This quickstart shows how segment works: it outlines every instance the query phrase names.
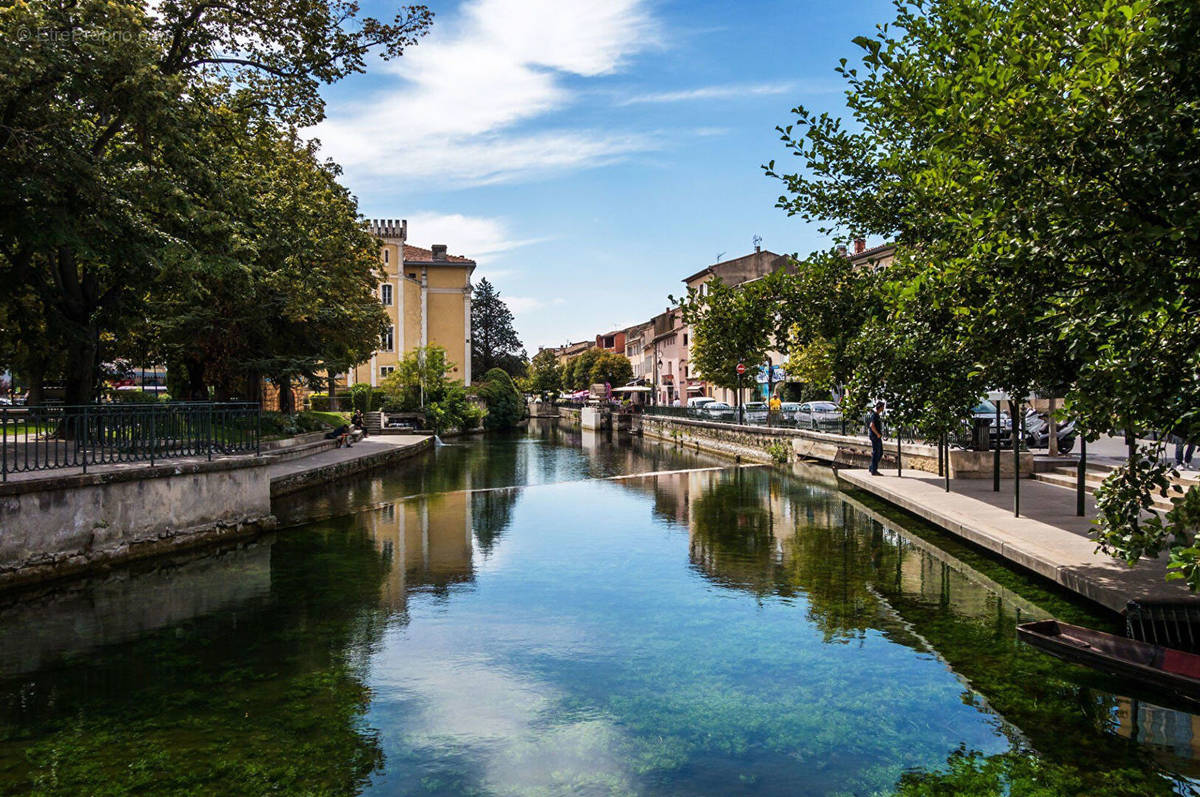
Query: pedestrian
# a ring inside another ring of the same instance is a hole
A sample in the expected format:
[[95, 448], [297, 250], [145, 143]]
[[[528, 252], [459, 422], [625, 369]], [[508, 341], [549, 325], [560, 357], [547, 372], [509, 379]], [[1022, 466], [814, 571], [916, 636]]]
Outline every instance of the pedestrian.
[[362, 431], [362, 436], [366, 438], [367, 434], [365, 426], [365, 417], [360, 409], [356, 409], [352, 415], [351, 424], [354, 429]]
[[869, 471], [871, 475], [880, 475], [878, 467], [883, 455], [882, 414], [885, 407], [884, 402], [880, 401], [875, 404], [874, 409], [868, 417], [868, 434], [872, 448], [871, 461]]
[[1194, 451], [1196, 447], [1195, 443], [1189, 442], [1182, 436], [1178, 435], [1173, 435], [1175, 442], [1175, 466], [1178, 468], [1185, 466], [1189, 469], [1191, 469]]

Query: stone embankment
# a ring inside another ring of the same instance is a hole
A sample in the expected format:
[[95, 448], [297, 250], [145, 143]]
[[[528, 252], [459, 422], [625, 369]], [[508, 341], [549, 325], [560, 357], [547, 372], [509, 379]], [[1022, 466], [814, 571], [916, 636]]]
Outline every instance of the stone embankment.
[[[869, 465], [871, 454], [870, 442], [864, 437], [790, 428], [727, 424], [692, 419], [645, 415], [639, 417], [642, 434], [701, 450], [756, 462], [810, 460], [838, 467], [862, 468]], [[952, 479], [991, 478], [993, 470], [992, 453], [952, 449], [950, 453], [950, 474]], [[938, 454], [936, 446], [906, 442], [900, 444], [901, 468], [938, 473]], [[896, 469], [897, 441], [887, 440], [882, 467]], [[1012, 477], [1013, 457], [1010, 453], [1001, 457], [1001, 474]], [[1022, 473], [1031, 473], [1034, 465], [1030, 452], [1021, 452]]]
[[150, 465], [144, 463], [97, 466], [87, 472], [58, 471], [24, 474], [0, 485], [0, 590], [98, 571], [128, 561], [254, 535], [275, 527], [271, 497], [389, 465], [430, 448], [431, 436], [394, 436], [371, 438], [352, 447], [338, 449], [319, 432], [263, 445], [262, 456], [200, 457]]

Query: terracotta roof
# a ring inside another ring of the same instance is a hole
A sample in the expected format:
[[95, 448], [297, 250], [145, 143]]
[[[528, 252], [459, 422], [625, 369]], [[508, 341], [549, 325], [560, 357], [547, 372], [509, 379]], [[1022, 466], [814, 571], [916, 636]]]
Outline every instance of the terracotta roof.
[[852, 260], [857, 260], [869, 258], [876, 255], [883, 254], [891, 254], [886, 250], [895, 250], [895, 243], [886, 243], [881, 245], [867, 249], [861, 252], [848, 252], [846, 256]]
[[404, 244], [403, 249], [403, 258], [406, 263], [455, 263], [476, 265], [475, 261], [465, 257], [447, 254], [445, 261], [434, 261], [432, 250], [415, 246]]

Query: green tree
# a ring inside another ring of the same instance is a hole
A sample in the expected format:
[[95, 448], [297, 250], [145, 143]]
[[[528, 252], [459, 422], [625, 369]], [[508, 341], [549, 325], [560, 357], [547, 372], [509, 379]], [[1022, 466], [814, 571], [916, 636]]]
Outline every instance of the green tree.
[[483, 418], [485, 429], [511, 429], [524, 417], [525, 405], [522, 395], [518, 391], [510, 375], [501, 368], [494, 368], [485, 374], [483, 382], [478, 387], [478, 394], [486, 401], [487, 413]]
[[557, 363], [557, 358], [552, 350], [543, 349], [532, 358], [530, 366], [530, 388], [532, 392], [545, 394], [561, 390], [563, 386], [562, 370]]
[[693, 289], [679, 302], [684, 320], [691, 328], [691, 370], [707, 381], [724, 388], [737, 389], [739, 382], [736, 367], [740, 362], [751, 370], [764, 361], [767, 353], [772, 347], [772, 336], [777, 327], [776, 310], [779, 291], [784, 279], [784, 272], [777, 272], [756, 281], [733, 287], [716, 278], [708, 282], [703, 293]]
[[213, 120], [215, 106], [230, 106], [276, 126], [309, 126], [324, 114], [319, 87], [363, 69], [369, 51], [396, 57], [427, 30], [432, 15], [422, 6], [404, 8], [392, 23], [358, 16], [358, 6], [325, 0], [231, 0], [222, 4], [187, 0], [156, 5], [152, 15], [144, 2], [84, 0], [70, 4], [28, 3], [11, 6], [0, 15], [0, 104], [5, 122], [0, 151], [0, 276], [10, 285], [28, 287], [38, 295], [66, 346], [66, 401], [79, 404], [94, 397], [103, 342], [119, 338], [128, 322], [145, 316], [142, 304], [168, 251], [194, 243], [173, 233], [182, 225], [206, 235], [204, 210], [193, 205], [186, 187], [204, 173], [206, 147], [196, 145]]
[[854, 374], [858, 361], [854, 346], [864, 326], [882, 313], [881, 277], [873, 268], [855, 265], [839, 250], [813, 253], [793, 270], [779, 278], [778, 298], [771, 305], [776, 319], [775, 334], [781, 349], [792, 353], [786, 369], [791, 379], [808, 383], [821, 390], [842, 390]]
[[[894, 238], [916, 266], [894, 294], [899, 306], [918, 295], [936, 312], [957, 318], [952, 326], [928, 329], [934, 349], [960, 363], [968, 360], [989, 385], [1019, 396], [1031, 388], [1066, 392], [1067, 410], [1090, 438], [1111, 429], [1172, 431], [1193, 438], [1200, 436], [1200, 281], [1200, 198], [1193, 189], [1200, 176], [1200, 82], [1195, 38], [1200, 31], [1200, 11], [1194, 3], [1152, 0], [1124, 4], [1099, 0], [939, 0], [899, 4], [897, 22], [855, 42], [864, 50], [861, 65], [841, 67], [854, 126], [798, 108], [796, 124], [781, 128], [785, 143], [804, 165], [795, 174], [780, 175], [788, 191], [779, 204], [790, 214], [824, 220], [845, 235], [874, 234]], [[1151, 461], [1154, 450], [1133, 452], [1127, 465], [1109, 477], [1099, 494], [1102, 546], [1129, 561], [1170, 548], [1179, 573], [1198, 587], [1200, 496], [1194, 487], [1167, 516], [1143, 520], [1153, 491], [1165, 489], [1167, 472]], [[911, 304], [899, 308], [918, 319], [923, 313]]]
[[473, 289], [471, 315], [472, 373], [485, 373], [496, 367], [504, 368], [511, 376], [522, 376], [525, 371], [525, 352], [513, 326], [513, 314], [501, 298], [499, 291], [484, 277]]
[[400, 361], [393, 372], [384, 379], [382, 385], [388, 406], [400, 411], [422, 411], [435, 432], [473, 427], [479, 421], [479, 413], [471, 405], [461, 380], [447, 378], [454, 365], [447, 360], [445, 351], [441, 346], [432, 345], [411, 350]]

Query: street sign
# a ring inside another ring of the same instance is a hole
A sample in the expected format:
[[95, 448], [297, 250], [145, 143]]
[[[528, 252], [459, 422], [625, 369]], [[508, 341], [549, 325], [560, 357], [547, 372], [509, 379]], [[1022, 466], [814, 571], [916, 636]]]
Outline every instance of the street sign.
[[736, 367], [736, 372], [739, 376], [744, 374], [746, 370], [746, 366], [742, 363], [738, 363]]

